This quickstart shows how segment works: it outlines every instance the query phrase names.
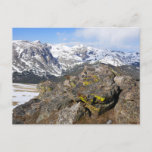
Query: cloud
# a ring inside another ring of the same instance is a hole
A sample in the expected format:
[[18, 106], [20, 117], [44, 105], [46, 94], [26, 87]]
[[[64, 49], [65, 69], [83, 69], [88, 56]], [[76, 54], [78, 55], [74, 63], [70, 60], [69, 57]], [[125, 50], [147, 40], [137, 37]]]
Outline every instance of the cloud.
[[68, 38], [63, 38], [63, 41], [66, 41], [67, 39]]
[[73, 46], [78, 45], [83, 43], [77, 42], [73, 42], [71, 41], [69, 42], [58, 43], [56, 44], [60, 44], [69, 46]]
[[63, 33], [57, 32], [56, 35], [59, 36]]
[[75, 36], [80, 38], [84, 38], [87, 41], [91, 42], [95, 42], [96, 44], [94, 45], [98, 45], [100, 47], [108, 49], [120, 50], [131, 51], [139, 51], [139, 29], [137, 28], [85, 28], [83, 29], [79, 29], [75, 31]]

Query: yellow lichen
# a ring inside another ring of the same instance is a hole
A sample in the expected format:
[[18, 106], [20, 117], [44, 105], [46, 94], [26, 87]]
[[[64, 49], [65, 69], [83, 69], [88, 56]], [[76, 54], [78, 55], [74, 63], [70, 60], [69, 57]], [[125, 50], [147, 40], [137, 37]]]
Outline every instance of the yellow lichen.
[[48, 87], [47, 90], [49, 92], [53, 90], [51, 87]]
[[70, 84], [73, 88], [76, 87], [75, 83], [74, 82], [70, 82]]
[[86, 97], [84, 97], [80, 96], [81, 101], [85, 102], [86, 104], [87, 102]]
[[103, 97], [98, 96], [93, 94], [90, 95], [92, 95], [98, 100], [102, 102], [106, 99]]
[[92, 83], [89, 81], [84, 81], [83, 84], [85, 86], [90, 85]]
[[[84, 97], [80, 96], [80, 100], [84, 102], [86, 105], [85, 106], [92, 112], [97, 111], [98, 113], [100, 109], [95, 107], [91, 105], [89, 101], [86, 100], [86, 97]], [[91, 100], [92, 102], [94, 101], [92, 100]]]
[[41, 86], [40, 89], [41, 94], [42, 93], [46, 92], [46, 90], [44, 86]]
[[92, 112], [96, 111], [99, 112], [100, 110], [100, 109], [88, 104], [86, 104], [86, 107]]
[[117, 76], [120, 76], [120, 74], [112, 69], [113, 68], [110, 68], [112, 73]]
[[94, 82], [98, 82], [99, 80], [98, 76], [97, 75], [93, 75], [92, 77], [94, 81]]
[[87, 77], [86, 78], [82, 78], [86, 80], [90, 79], [91, 78]]

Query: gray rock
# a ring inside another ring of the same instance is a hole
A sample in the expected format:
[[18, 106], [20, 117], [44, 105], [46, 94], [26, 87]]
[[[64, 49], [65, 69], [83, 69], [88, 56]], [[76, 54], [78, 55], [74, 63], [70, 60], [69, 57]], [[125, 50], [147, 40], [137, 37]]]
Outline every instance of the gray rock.
[[63, 109], [59, 112], [57, 123], [58, 124], [72, 124], [78, 121], [84, 113], [84, 109], [80, 103], [81, 102], [74, 104], [70, 107], [67, 107]]

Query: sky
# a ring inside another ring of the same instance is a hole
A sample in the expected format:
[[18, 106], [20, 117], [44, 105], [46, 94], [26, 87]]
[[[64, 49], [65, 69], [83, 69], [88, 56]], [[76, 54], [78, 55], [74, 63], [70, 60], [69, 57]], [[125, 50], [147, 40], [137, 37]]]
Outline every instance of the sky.
[[139, 28], [14, 28], [12, 29], [13, 35], [13, 40], [26, 40], [31, 41], [40, 40], [42, 43], [61, 44], [61, 43], [65, 45], [71, 46], [79, 44], [82, 44], [102, 49], [107, 49], [119, 51], [130, 52], [135, 52], [139, 51], [140, 47], [140, 33]]

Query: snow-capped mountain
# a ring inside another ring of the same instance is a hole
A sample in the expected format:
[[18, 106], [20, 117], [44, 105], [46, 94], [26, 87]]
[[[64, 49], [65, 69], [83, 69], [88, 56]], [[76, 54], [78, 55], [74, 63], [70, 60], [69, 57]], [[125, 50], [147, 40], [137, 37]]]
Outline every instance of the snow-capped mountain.
[[57, 76], [61, 75], [62, 69], [57, 59], [53, 57], [50, 51], [51, 50], [51, 46], [46, 45], [48, 44], [43, 44], [39, 41], [30, 42], [28, 41], [13, 41], [13, 72], [16, 72], [21, 73], [24, 71], [31, 71], [35, 74], [40, 76], [53, 75]]
[[130, 65], [134, 64], [139, 63], [139, 53], [137, 52], [131, 53], [106, 50], [99, 49], [82, 45], [83, 44], [73, 46], [71, 47], [60, 44], [54, 45], [46, 43], [44, 44], [39, 41], [35, 41], [31, 42], [27, 41], [17, 40], [18, 41], [13, 41], [13, 72], [20, 73], [27, 71], [31, 72], [36, 75], [43, 77], [48, 75], [61, 76], [63, 71], [64, 71], [68, 70], [72, 68], [76, 65], [81, 64], [88, 62], [93, 64], [94, 63], [98, 61], [102, 63], [109, 64], [116, 66], [126, 65]]
[[50, 50], [53, 56], [57, 58], [62, 66], [62, 67], [66, 69], [66, 68], [73, 67], [73, 65], [77, 64], [81, 64], [87, 62], [93, 63], [97, 61], [100, 61], [101, 63], [110, 64], [116, 66], [126, 65], [130, 65], [137, 62], [139, 63], [140, 61], [139, 53], [137, 52], [131, 53], [127, 52], [115, 51], [99, 49], [82, 45], [78, 45], [71, 47], [66, 46], [59, 44], [60, 45], [56, 45], [52, 46], [51, 50]]

